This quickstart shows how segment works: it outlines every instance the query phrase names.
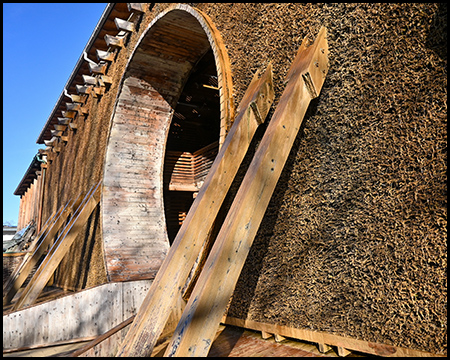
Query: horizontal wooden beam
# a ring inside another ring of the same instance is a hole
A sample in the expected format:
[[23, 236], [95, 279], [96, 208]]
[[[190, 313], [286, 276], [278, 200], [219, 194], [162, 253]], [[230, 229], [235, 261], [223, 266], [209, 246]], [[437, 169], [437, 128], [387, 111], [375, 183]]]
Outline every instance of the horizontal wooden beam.
[[[77, 93], [82, 94], [90, 94], [92, 90], [92, 86], [90, 85], [76, 85], [76, 89]], [[71, 116], [67, 116], [65, 117], [69, 117]]]
[[[221, 320], [223, 324], [231, 325], [253, 330], [258, 331], [262, 331], [270, 333], [277, 333], [285, 337], [293, 338], [299, 340], [307, 341], [318, 344], [324, 344], [331, 346], [341, 347], [344, 349], [380, 356], [399, 357], [433, 357], [437, 356], [442, 357], [446, 355], [438, 355], [428, 352], [383, 344], [346, 337], [324, 332], [315, 331], [307, 329], [302, 329], [281, 325], [264, 323], [251, 320], [246, 320], [230, 317], [225, 317]], [[327, 351], [329, 347], [324, 347], [323, 350]]]

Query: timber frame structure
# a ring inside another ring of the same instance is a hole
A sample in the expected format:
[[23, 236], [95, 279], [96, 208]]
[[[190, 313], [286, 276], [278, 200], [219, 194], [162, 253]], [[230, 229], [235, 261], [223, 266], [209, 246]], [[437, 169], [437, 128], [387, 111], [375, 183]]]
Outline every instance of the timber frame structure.
[[[446, 59], [437, 45], [417, 46], [426, 33], [435, 35], [442, 9], [435, 4], [423, 4], [407, 8], [418, 23], [430, 24], [426, 31], [410, 32], [411, 40], [429, 59], [426, 66], [435, 72], [437, 100], [416, 100], [427, 108], [435, 138], [422, 137], [416, 127], [424, 123], [422, 115], [408, 114], [411, 127], [406, 130], [399, 110], [407, 96], [393, 89], [394, 97], [370, 102], [365, 94], [389, 88], [386, 74], [375, 60], [378, 44], [359, 46], [365, 67], [345, 61], [355, 55], [352, 41], [372, 31], [369, 24], [388, 24], [384, 12], [402, 23], [402, 5], [369, 5], [227, 4], [108, 3], [36, 141], [46, 146], [35, 156], [14, 194], [21, 196], [18, 231], [34, 220], [37, 235], [12, 269], [3, 287], [3, 332], [4, 354], [27, 348], [80, 342], [78, 349], [60, 355], [74, 356], [208, 356], [225, 325], [260, 331], [263, 340], [273, 336], [278, 344], [286, 338], [312, 342], [324, 356], [333, 348], [340, 357], [356, 352], [381, 356], [446, 356], [446, 266], [445, 245], [446, 203], [443, 199], [446, 151], [443, 145], [446, 116], [441, 66], [446, 69]], [[422, 154], [414, 147], [378, 147], [380, 134], [387, 138], [388, 129], [402, 138], [404, 143], [431, 147]], [[406, 265], [398, 259], [420, 243], [422, 251]], [[395, 161], [413, 153], [423, 167]], [[411, 71], [421, 72], [421, 56], [411, 56]], [[370, 77], [380, 89], [365, 84], [360, 71]], [[383, 276], [376, 267], [387, 269], [389, 282], [381, 284]], [[377, 36], [392, 45], [391, 35], [381, 31]], [[413, 270], [423, 269], [424, 276], [418, 282]], [[414, 189], [408, 187], [406, 179], [419, 181]], [[387, 212], [398, 205], [402, 209], [390, 216]], [[397, 82], [411, 84], [406, 75]], [[415, 227], [414, 219], [420, 219], [422, 228]], [[381, 183], [393, 180], [388, 189]], [[344, 27], [347, 18], [355, 23]]]

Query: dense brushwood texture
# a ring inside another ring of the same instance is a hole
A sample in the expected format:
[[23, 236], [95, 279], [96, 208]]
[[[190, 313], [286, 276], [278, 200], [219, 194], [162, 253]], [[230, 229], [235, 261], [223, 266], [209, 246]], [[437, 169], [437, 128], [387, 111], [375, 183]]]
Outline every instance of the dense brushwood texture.
[[360, 339], [439, 353], [447, 352], [447, 276], [446, 228], [447, 218], [446, 184], [447, 136], [447, 50], [446, 5], [442, 4], [227, 4], [203, 6], [197, 4], [211, 16], [224, 37], [232, 63], [236, 100], [237, 104], [251, 73], [269, 60], [273, 61], [277, 103], [284, 87], [283, 80], [303, 36], [316, 36], [321, 24], [328, 28], [330, 70], [320, 96], [311, 106], [271, 201], [240, 278], [228, 315], [328, 332]]

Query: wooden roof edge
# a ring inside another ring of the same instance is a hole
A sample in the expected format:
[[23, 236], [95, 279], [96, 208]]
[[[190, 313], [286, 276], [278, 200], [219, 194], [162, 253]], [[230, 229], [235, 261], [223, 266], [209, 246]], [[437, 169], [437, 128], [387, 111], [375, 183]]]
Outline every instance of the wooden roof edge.
[[89, 51], [99, 34], [112, 11], [117, 3], [108, 3], [100, 18], [85, 47], [80, 56], [61, 93], [52, 111], [40, 133], [36, 141], [37, 144], [44, 144], [44, 137], [47, 127], [51, 125], [52, 120], [63, 101], [65, 93], [76, 76], [84, 61], [84, 53]]
[[37, 159], [36, 155], [40, 154], [39, 150], [38, 152], [33, 158], [23, 177], [19, 183], [16, 189], [13, 194], [16, 195], [23, 195], [29, 187], [30, 185], [33, 181], [29, 182], [28, 183], [29, 178], [33, 180], [37, 178], [36, 171], [41, 169], [40, 163]]

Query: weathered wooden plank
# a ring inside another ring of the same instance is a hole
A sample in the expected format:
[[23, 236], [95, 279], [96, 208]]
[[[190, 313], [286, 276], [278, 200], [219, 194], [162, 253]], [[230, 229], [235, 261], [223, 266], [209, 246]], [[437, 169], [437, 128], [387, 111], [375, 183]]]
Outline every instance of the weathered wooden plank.
[[101, 182], [97, 183], [85, 197], [66, 226], [53, 245], [36, 272], [12, 309], [16, 310], [29, 305], [32, 305], [50, 278], [75, 239], [82, 227], [85, 223], [100, 200], [101, 190]]
[[77, 113], [76, 111], [61, 111], [62, 114], [64, 118], [68, 118], [73, 119], [76, 117]]
[[23, 284], [48, 247], [60, 228], [64, 223], [72, 210], [73, 201], [69, 201], [66, 205], [61, 207], [52, 220], [48, 227], [46, 227], [45, 231], [40, 234], [36, 247], [33, 252], [29, 257], [24, 258], [23, 263], [18, 269], [18, 271], [12, 274], [11, 278], [4, 290], [3, 305], [8, 304]]
[[[258, 125], [250, 105], [256, 102], [261, 107], [260, 114], [265, 117], [264, 109], [269, 109], [274, 97], [272, 78], [272, 68], [270, 64], [265, 72], [258, 80], [259, 72], [255, 75], [242, 100], [234, 123], [225, 141], [214, 162], [202, 188], [199, 192], [164, 261], [145, 300], [119, 349], [118, 356], [143, 356], [150, 355], [174, 305], [199, 254], [202, 244], [207, 238], [209, 231], [215, 220], [216, 216], [243, 159]], [[270, 106], [265, 106], [266, 101]]]
[[326, 29], [322, 27], [313, 45], [306, 47], [306, 41], [303, 41], [290, 69], [290, 77], [278, 105], [262, 139], [208, 257], [165, 354], [169, 356], [206, 356], [211, 346], [213, 338], [233, 291], [246, 258], [292, 146], [313, 95], [309, 88], [313, 86], [315, 96], [320, 93], [328, 67], [328, 48], [326, 36]]

